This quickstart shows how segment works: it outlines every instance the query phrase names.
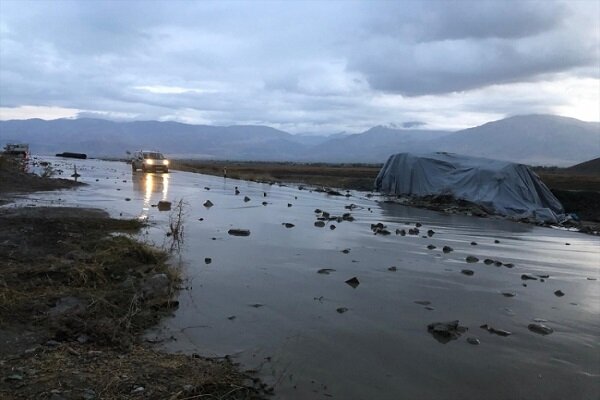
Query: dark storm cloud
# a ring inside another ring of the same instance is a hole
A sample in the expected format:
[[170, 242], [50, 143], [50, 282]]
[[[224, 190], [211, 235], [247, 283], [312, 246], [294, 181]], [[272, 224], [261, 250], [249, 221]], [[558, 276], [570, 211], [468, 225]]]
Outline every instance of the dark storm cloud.
[[481, 89], [509, 83], [531, 83], [576, 77], [598, 78], [598, 6], [597, 2], [460, 1], [220, 2], [42, 1], [0, 1], [0, 107], [50, 106], [81, 110], [82, 115], [114, 115], [119, 118], [170, 119], [208, 123], [265, 123], [300, 130], [324, 127], [335, 131], [392, 121], [428, 121], [420, 114], [430, 103], [443, 104], [438, 97], [412, 100], [406, 96], [441, 95], [463, 91], [468, 98], [443, 111], [444, 115], [470, 113], [480, 108], [515, 114], [523, 104], [530, 110], [543, 110], [565, 99], [548, 102], [543, 93], [520, 103], [506, 98], [487, 99]]

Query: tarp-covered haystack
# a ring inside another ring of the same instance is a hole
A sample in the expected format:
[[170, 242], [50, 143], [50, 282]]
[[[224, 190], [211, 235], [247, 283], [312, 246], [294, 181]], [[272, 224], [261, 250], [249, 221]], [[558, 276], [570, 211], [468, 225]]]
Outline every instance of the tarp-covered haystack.
[[418, 197], [433, 196], [451, 196], [457, 200], [465, 200], [483, 207], [487, 212], [515, 218], [532, 218], [538, 221], [557, 223], [564, 213], [562, 205], [534, 172], [524, 165], [510, 162], [445, 153], [420, 154], [400, 153], [390, 156], [378, 175], [375, 182], [376, 190], [383, 193]]

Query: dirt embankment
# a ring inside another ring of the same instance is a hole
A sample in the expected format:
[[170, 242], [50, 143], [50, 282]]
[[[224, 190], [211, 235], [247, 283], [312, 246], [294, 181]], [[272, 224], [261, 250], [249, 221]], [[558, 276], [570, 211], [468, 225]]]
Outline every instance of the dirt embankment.
[[[169, 265], [167, 253], [139, 242], [131, 237], [143, 226], [140, 221], [112, 219], [105, 212], [95, 209], [44, 207], [14, 207], [0, 209], [0, 398], [5, 399], [172, 399], [212, 398], [235, 399], [260, 398], [269, 393], [270, 389], [239, 371], [231, 362], [208, 359], [193, 355], [167, 354], [155, 350], [141, 339], [142, 332], [178, 306], [176, 295], [181, 280], [178, 269]], [[43, 188], [64, 187], [62, 182], [45, 179]], [[4, 185], [0, 198], [6, 198]]]

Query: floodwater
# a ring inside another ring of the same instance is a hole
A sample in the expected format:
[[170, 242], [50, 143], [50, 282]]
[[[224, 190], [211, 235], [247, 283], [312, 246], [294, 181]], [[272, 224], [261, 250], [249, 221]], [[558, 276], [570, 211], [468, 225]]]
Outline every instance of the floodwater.
[[[187, 280], [180, 296], [180, 308], [157, 328], [148, 333], [148, 337], [161, 339], [165, 349], [214, 356], [228, 356], [276, 387], [276, 398], [289, 399], [565, 399], [597, 399], [600, 395], [600, 238], [583, 234], [492, 219], [448, 215], [379, 202], [354, 191], [349, 199], [288, 187], [239, 181], [176, 171], [166, 175], [133, 173], [125, 163], [50, 158], [69, 177], [73, 164], [88, 186], [72, 191], [26, 195], [19, 203], [34, 205], [61, 205], [104, 208], [114, 216], [146, 218], [151, 224], [143, 238], [159, 245], [165, 243], [169, 214], [151, 206], [160, 200], [185, 201], [185, 239], [179, 254]], [[456, 320], [469, 331], [443, 345], [427, 331], [428, 323]], [[337, 229], [314, 227], [316, 207], [337, 216], [350, 211], [343, 207], [352, 203], [359, 207], [351, 211], [356, 221], [333, 222]], [[527, 329], [536, 318], [555, 331], [544, 336]], [[394, 230], [414, 228], [416, 222], [422, 223], [419, 236], [397, 236]], [[374, 236], [369, 224], [383, 222], [393, 234]], [[509, 336], [498, 336], [479, 327], [484, 324], [513, 333]], [[227, 231], [232, 228], [250, 229], [249, 237], [228, 236]], [[485, 257], [514, 264], [513, 268], [483, 264]], [[542, 280], [521, 280], [521, 274], [550, 275]], [[344, 282], [354, 276], [360, 281], [355, 289]], [[480, 258], [478, 263], [466, 263], [468, 254]], [[468, 344], [467, 337], [479, 338], [480, 345]], [[443, 254], [442, 246], [451, 246], [455, 251]], [[422, 238], [430, 228], [436, 232], [432, 237]], [[472, 277], [461, 273], [462, 268], [474, 271]], [[206, 199], [214, 203], [213, 208], [202, 207]], [[317, 273], [322, 268], [335, 269], [328, 274]], [[513, 292], [515, 297], [505, 297], [502, 292]], [[561, 298], [554, 293], [557, 289], [565, 293]], [[430, 301], [428, 307], [414, 301]], [[296, 225], [286, 229], [284, 222]]]

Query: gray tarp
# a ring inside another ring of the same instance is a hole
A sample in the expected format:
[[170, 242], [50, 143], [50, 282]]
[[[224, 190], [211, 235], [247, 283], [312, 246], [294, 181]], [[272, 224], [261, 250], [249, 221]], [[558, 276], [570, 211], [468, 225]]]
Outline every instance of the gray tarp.
[[489, 212], [516, 218], [533, 218], [540, 221], [557, 223], [565, 212], [561, 204], [534, 172], [524, 165], [510, 162], [445, 153], [420, 154], [400, 153], [391, 156], [379, 172], [375, 182], [376, 190], [388, 194], [415, 196], [419, 197], [431, 195], [450, 195], [457, 199], [466, 200], [484, 207]]

